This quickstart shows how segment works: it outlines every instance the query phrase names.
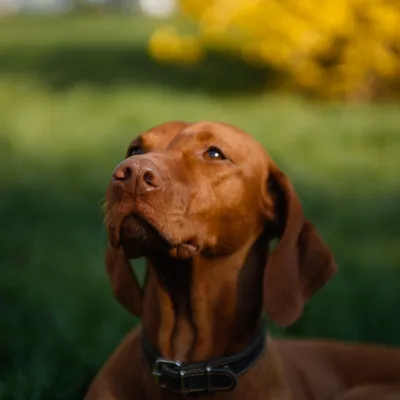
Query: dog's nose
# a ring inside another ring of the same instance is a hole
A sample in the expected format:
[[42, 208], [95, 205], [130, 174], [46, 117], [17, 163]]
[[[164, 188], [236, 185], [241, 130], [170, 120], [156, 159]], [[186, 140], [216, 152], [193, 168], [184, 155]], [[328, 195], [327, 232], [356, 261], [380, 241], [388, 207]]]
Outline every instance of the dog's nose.
[[161, 180], [158, 172], [155, 167], [146, 166], [139, 169], [138, 178], [137, 183], [140, 188], [146, 191], [158, 188], [161, 186]]
[[124, 163], [123, 163], [118, 166], [117, 167], [113, 173], [113, 179], [120, 181], [124, 181], [128, 179], [132, 176], [132, 169], [130, 165], [124, 165]]
[[140, 159], [137, 157], [133, 160], [127, 159], [117, 166], [113, 174], [113, 180], [127, 182], [134, 184], [137, 191], [142, 192], [146, 192], [160, 188], [162, 183], [161, 175], [156, 165], [150, 161], [145, 159]]

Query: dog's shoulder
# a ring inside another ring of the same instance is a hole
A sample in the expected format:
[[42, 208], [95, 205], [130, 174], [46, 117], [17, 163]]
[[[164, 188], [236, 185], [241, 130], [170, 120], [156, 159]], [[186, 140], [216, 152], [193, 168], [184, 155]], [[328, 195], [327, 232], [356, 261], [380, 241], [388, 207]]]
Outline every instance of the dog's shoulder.
[[148, 371], [141, 356], [140, 349], [140, 326], [128, 333], [108, 360], [101, 369], [90, 387], [85, 400], [98, 400], [105, 399], [109, 400], [113, 399], [130, 398], [134, 395], [143, 395], [144, 391], [143, 384], [147, 382], [148, 376], [144, 376]]

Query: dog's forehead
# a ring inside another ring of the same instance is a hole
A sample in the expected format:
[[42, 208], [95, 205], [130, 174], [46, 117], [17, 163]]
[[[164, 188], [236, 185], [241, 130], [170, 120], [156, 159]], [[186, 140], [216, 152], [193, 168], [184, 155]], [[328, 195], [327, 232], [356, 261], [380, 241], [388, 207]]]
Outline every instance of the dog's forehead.
[[171, 121], [156, 126], [142, 133], [140, 136], [143, 147], [153, 150], [164, 150], [180, 131], [181, 131], [189, 125], [187, 122], [181, 121]]
[[184, 134], [196, 136], [211, 136], [217, 139], [220, 138], [222, 139], [227, 137], [231, 140], [243, 141], [250, 137], [247, 133], [240, 129], [232, 125], [226, 123], [209, 121], [202, 121], [189, 125], [180, 132]]

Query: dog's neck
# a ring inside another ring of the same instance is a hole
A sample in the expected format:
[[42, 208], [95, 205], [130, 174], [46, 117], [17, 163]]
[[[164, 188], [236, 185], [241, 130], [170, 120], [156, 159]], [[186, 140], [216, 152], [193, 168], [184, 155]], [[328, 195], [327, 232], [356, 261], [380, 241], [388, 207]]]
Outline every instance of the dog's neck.
[[245, 247], [229, 257], [208, 257], [199, 256], [185, 261], [159, 256], [153, 256], [148, 260], [150, 268], [145, 297], [143, 324], [144, 333], [150, 342], [163, 358], [185, 362], [196, 362], [236, 353], [251, 343], [259, 331], [262, 315], [262, 280], [267, 255], [266, 242], [259, 241], [249, 249]]

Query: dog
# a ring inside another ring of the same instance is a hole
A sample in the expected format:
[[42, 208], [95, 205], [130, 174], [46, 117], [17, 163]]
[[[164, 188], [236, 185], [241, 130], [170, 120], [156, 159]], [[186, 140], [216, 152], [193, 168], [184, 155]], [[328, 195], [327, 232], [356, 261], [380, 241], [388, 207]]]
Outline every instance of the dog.
[[[177, 400], [188, 397], [240, 400], [400, 400], [400, 350], [376, 346], [363, 346], [319, 340], [273, 340], [265, 330], [264, 316], [283, 328], [300, 319], [305, 302], [327, 283], [338, 270], [334, 257], [313, 226], [304, 216], [299, 199], [291, 182], [256, 140], [241, 130], [229, 124], [205, 121], [194, 123], [173, 121], [149, 129], [131, 143], [124, 159], [114, 170], [106, 195], [105, 218], [108, 235], [106, 266], [116, 299], [131, 313], [142, 318], [141, 325], [129, 334], [102, 368], [89, 389], [86, 400]], [[147, 275], [142, 289], [128, 261], [143, 256], [147, 263]]]

